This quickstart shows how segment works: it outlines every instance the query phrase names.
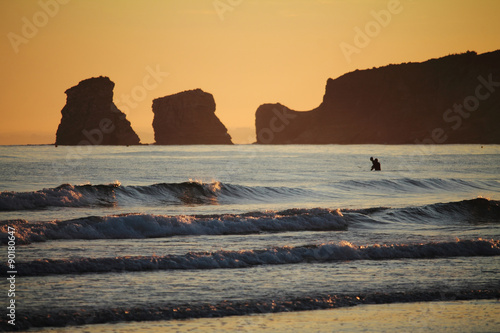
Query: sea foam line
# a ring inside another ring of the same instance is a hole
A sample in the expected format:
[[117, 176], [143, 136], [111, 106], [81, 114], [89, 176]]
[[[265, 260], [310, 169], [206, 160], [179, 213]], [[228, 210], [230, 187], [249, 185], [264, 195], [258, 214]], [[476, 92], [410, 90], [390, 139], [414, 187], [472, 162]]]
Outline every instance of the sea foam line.
[[241, 200], [247, 201], [265, 202], [279, 198], [314, 197], [322, 198], [332, 195], [336, 197], [340, 192], [349, 193], [360, 189], [364, 192], [373, 190], [378, 193], [388, 190], [404, 192], [427, 191], [451, 191], [455, 192], [470, 189], [500, 189], [500, 182], [496, 181], [485, 182], [477, 181], [473, 182], [456, 179], [419, 179], [402, 178], [387, 180], [346, 180], [338, 182], [334, 185], [335, 193], [309, 190], [299, 188], [256, 186], [248, 186], [218, 182], [206, 183], [195, 181], [176, 183], [160, 183], [148, 185], [124, 186], [117, 181], [111, 184], [97, 185], [88, 184], [82, 185], [63, 184], [54, 188], [45, 188], [37, 191], [25, 192], [4, 191], [0, 193], [0, 211], [37, 210], [53, 207], [63, 207], [67, 208], [78, 207], [109, 206], [119, 205], [124, 206], [148, 204], [152, 205], [179, 204], [212, 204], [237, 202]]
[[178, 215], [174, 216], [143, 214], [137, 214], [115, 215], [103, 217], [88, 217], [73, 220], [31, 223], [24, 220], [6, 221], [0, 223], [0, 233], [5, 233], [8, 225], [16, 227], [18, 234], [18, 243], [23, 244], [34, 242], [63, 239], [135, 239], [159, 237], [169, 237], [181, 235], [216, 235], [239, 234], [252, 234], [264, 232], [309, 231], [343, 230], [347, 229], [347, 222], [339, 210], [317, 208], [313, 209], [291, 209], [283, 211], [269, 211], [238, 214], [198, 215]]
[[[181, 255], [117, 257], [113, 258], [85, 258], [61, 260], [42, 259], [29, 262], [23, 262], [17, 263], [17, 268], [25, 276], [57, 274], [92, 273], [101, 273], [129, 271], [169, 270], [218, 269], [245, 268], [262, 265], [270, 265], [293, 264], [310, 262], [366, 260], [415, 259], [428, 259], [445, 257], [478, 256], [495, 256], [500, 255], [500, 240], [459, 240], [455, 242], [436, 242], [421, 244], [402, 244], [359, 246], [354, 245], [348, 242], [342, 242], [338, 244], [328, 244], [293, 247], [284, 247], [256, 250], [227, 251], [223, 250], [214, 252], [191, 252]], [[1, 271], [6, 272], [8, 267], [2, 263]]]
[[149, 185], [133, 186], [124, 186], [117, 182], [105, 185], [78, 185], [64, 184], [54, 188], [46, 188], [41, 190], [28, 192], [16, 192], [8, 191], [0, 192], [0, 211], [9, 211], [43, 209], [51, 207], [90, 207], [95, 206], [134, 205], [147, 203], [156, 205], [175, 204], [218, 204], [219, 200], [226, 202], [232, 202], [236, 200], [253, 200], [259, 202], [280, 197], [299, 196], [309, 192], [304, 190], [284, 187], [252, 187], [240, 185], [224, 184], [220, 182], [205, 183], [196, 181], [190, 181], [179, 183], [161, 183]]
[[[25, 330], [31, 327], [42, 327], [99, 324], [113, 322], [168, 320], [227, 316], [297, 311], [325, 309], [354, 306], [364, 304], [384, 304], [398, 302], [419, 302], [488, 299], [500, 298], [500, 293], [497, 288], [485, 289], [477, 290], [460, 290], [443, 292], [437, 291], [418, 291], [390, 293], [350, 294], [331, 294], [273, 299], [234, 301], [228, 300], [211, 304], [168, 304], [133, 307], [100, 308], [83, 310], [73, 309], [60, 310], [54, 311], [49, 308], [36, 311], [23, 312], [23, 320], [19, 321], [17, 329]], [[0, 319], [0, 330], [8, 327], [4, 319]]]

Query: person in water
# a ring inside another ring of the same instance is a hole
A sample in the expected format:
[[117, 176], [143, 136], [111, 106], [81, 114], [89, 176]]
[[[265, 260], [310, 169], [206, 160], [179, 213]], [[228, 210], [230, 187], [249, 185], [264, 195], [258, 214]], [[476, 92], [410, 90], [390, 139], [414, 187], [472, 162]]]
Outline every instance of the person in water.
[[376, 170], [374, 171], [379, 171], [381, 170], [381, 166], [380, 163], [377, 158], [375, 159], [372, 158], [374, 157], [370, 157], [370, 159], [372, 162], [372, 164], [371, 171]]

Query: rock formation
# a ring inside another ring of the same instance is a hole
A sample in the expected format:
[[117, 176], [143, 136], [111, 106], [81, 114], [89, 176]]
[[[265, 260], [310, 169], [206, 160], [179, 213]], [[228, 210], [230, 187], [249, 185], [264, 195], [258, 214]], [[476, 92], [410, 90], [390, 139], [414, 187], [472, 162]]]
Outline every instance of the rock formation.
[[66, 90], [67, 99], [66, 104], [62, 110], [62, 118], [56, 133], [56, 145], [135, 145], [140, 144], [139, 138], [132, 128], [130, 122], [126, 119], [125, 114], [120, 111], [113, 102], [113, 93], [114, 83], [107, 77], [102, 76], [81, 81], [78, 85]]
[[500, 143], [500, 132], [497, 127], [500, 122], [500, 50], [479, 55], [473, 52], [449, 56], [420, 63], [407, 63], [351, 72], [336, 79], [328, 79], [322, 104], [312, 111], [302, 112], [293, 111], [280, 104], [263, 104], [256, 110], [256, 125], [257, 143], [278, 144], [402, 144], [425, 143]]
[[226, 128], [221, 122], [215, 114], [215, 101], [211, 94], [204, 92], [200, 89], [196, 89], [182, 92], [160, 98], [154, 100], [152, 108], [154, 115], [153, 125], [156, 144], [172, 145], [195, 144], [232, 144], [230, 135], [228, 133]]

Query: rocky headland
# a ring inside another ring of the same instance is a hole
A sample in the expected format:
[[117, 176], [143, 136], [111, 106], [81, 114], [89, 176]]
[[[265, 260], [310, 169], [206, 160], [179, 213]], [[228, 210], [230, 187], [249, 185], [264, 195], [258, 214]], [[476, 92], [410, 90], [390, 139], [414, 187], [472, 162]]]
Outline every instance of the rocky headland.
[[478, 55], [474, 52], [448, 56], [419, 63], [407, 63], [351, 72], [335, 79], [328, 79], [322, 103], [316, 108], [310, 111], [300, 112], [292, 110], [280, 104], [263, 104], [256, 111], [256, 127], [257, 143], [266, 144], [399, 144], [482, 143], [487, 144], [500, 143], [500, 132], [497, 127], [500, 122], [500, 50]]
[[210, 144], [232, 144], [231, 137], [228, 133], [227, 129], [218, 118], [215, 114], [216, 104], [213, 96], [199, 89], [195, 89], [155, 99], [152, 106], [154, 116], [153, 123], [154, 133], [156, 144], [167, 145]]
[[119, 110], [113, 102], [113, 93], [114, 83], [107, 77], [100, 77], [87, 79], [82, 81], [77, 85], [65, 91], [67, 98], [66, 104], [62, 110], [62, 118], [56, 133], [56, 145], [136, 145], [140, 144], [140, 140], [138, 136], [132, 128], [124, 113]]

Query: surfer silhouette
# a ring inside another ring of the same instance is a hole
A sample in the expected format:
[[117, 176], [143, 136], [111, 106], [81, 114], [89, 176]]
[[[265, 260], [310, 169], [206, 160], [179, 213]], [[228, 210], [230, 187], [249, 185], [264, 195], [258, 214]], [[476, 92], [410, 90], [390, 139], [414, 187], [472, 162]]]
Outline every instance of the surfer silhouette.
[[380, 163], [377, 158], [373, 159], [373, 157], [370, 157], [370, 159], [372, 162], [372, 164], [371, 171], [376, 170], [374, 171], [379, 171], [381, 170], [381, 166]]

